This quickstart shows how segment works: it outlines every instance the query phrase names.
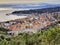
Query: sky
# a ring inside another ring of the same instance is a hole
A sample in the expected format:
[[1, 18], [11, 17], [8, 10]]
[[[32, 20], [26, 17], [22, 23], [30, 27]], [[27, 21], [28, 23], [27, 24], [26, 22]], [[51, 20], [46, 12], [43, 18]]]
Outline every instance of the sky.
[[[43, 3], [49, 3], [53, 4], [51, 3], [56, 4], [60, 4], [60, 0], [0, 0], [0, 4], [13, 4], [11, 3], [16, 4], [22, 4], [31, 3], [33, 4], [40, 3], [38, 4]], [[7, 8], [2, 9], [4, 8], [0, 8], [0, 22], [7, 21], [7, 20], [11, 20], [19, 18], [23, 18], [24, 17], [12, 15], [8, 16], [4, 15], [10, 13], [12, 11], [7, 11], [6, 12]], [[10, 9], [9, 7], [8, 9]], [[5, 10], [5, 11], [4, 12], [4, 10]]]
[[20, 4], [29, 3], [51, 3], [56, 4], [60, 4], [60, 0], [0, 0], [0, 4], [4, 4], [15, 3], [22, 3]]

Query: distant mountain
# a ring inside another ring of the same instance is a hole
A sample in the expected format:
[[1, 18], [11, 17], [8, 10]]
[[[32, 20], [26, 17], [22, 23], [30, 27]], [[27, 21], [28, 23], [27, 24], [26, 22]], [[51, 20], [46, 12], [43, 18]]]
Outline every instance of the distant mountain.
[[[42, 3], [40, 4], [0, 4], [0, 22], [12, 20], [16, 19], [21, 18], [20, 14], [27, 14], [38, 13], [42, 14], [40, 13], [44, 13], [49, 12], [47, 13], [55, 12], [59, 12], [60, 10], [60, 4], [52, 4]], [[15, 14], [17, 15], [14, 15]]]
[[60, 7], [50, 7], [48, 8], [37, 9], [33, 9], [20, 11], [15, 11], [11, 13], [14, 14], [28, 14], [37, 13], [41, 14], [42, 13], [48, 13], [46, 12], [50, 13], [55, 12], [60, 12]]
[[42, 3], [38, 4], [0, 4], [0, 8], [6, 8], [10, 7], [8, 8], [19, 9], [39, 9], [44, 8], [55, 7], [60, 6], [59, 4], [49, 4], [45, 3]]
[[13, 6], [13, 8], [19, 8], [17, 9], [21, 8], [25, 9], [23, 8], [27, 9], [25, 8], [32, 9], [38, 9], [47, 8], [60, 6], [60, 5], [55, 4], [57, 5], [51, 4], [46, 4], [44, 3], [40, 4], [31, 4], [21, 5], [17, 6], [19, 5]]

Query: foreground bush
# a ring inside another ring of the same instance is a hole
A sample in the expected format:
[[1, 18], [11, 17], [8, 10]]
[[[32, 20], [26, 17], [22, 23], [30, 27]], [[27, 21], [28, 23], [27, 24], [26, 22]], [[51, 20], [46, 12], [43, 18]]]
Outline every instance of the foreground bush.
[[31, 35], [29, 34], [24, 33], [20, 33], [18, 36], [14, 37], [12, 36], [11, 40], [10, 38], [5, 39], [7, 38], [5, 38], [6, 36], [7, 35], [0, 36], [0, 45], [60, 45], [60, 28], [57, 26], [53, 26], [55, 27], [52, 27], [48, 29], [43, 30], [43, 33], [42, 31]]

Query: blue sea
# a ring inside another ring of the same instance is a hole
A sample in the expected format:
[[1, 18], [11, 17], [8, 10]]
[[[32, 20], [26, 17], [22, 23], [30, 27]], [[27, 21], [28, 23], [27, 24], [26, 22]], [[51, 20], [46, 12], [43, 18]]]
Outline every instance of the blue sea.
[[6, 8], [19, 9], [38, 9], [47, 8], [60, 6], [59, 4], [52, 4], [43, 3], [39, 4], [0, 4], [0, 8]]
[[60, 6], [60, 4], [50, 4], [42, 3], [40, 4], [0, 4], [0, 22], [2, 22], [12, 20], [20, 18], [25, 18], [27, 16], [21, 16], [10, 14], [12, 15], [5, 15], [11, 13], [14, 11], [23, 10], [24, 10], [37, 9], [47, 8]]

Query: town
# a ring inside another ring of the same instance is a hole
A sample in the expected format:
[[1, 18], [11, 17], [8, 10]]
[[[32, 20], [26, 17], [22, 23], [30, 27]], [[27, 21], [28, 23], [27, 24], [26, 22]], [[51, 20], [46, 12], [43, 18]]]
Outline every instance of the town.
[[[58, 21], [60, 21], [60, 11], [59, 10], [60, 8], [59, 7], [56, 7], [56, 8], [47, 8], [47, 9], [43, 9], [41, 10], [40, 8], [39, 10], [36, 9], [32, 11], [32, 13], [31, 10], [27, 10], [27, 11], [15, 11], [15, 12], [12, 12], [12, 14], [15, 14], [16, 13], [16, 15], [20, 15], [20, 16], [25, 15], [26, 17], [25, 18], [21, 18], [21, 19], [15, 19], [15, 20], [6, 21], [6, 22], [0, 22], [0, 27], [2, 27], [8, 30], [7, 32], [8, 34], [19, 34], [19, 33], [24, 33], [25, 32], [25, 33], [29, 33], [30, 32], [30, 33], [35, 33], [42, 30], [43, 28], [46, 28], [46, 27], [57, 23]], [[41, 11], [42, 13], [38, 13], [38, 11], [40, 12]], [[8, 15], [7, 13], [6, 15]], [[37, 10], [37, 11], [36, 10]], [[39, 10], [40, 10], [40, 11]], [[35, 12], [34, 12], [35, 11]], [[31, 13], [30, 12], [31, 12]]]
[[[9, 30], [7, 33], [9, 34], [13, 33], [11, 34], [15, 33], [14, 34], [18, 33], [16, 34], [26, 32], [26, 33], [31, 32], [31, 33], [35, 33], [44, 28], [52, 24], [54, 24], [59, 21], [57, 20], [59, 19], [55, 18], [57, 15], [55, 13], [57, 13], [57, 12], [54, 12], [54, 13], [50, 13], [46, 14], [48, 13], [39, 14], [35, 13], [37, 14], [33, 14], [29, 15], [25, 18], [12, 20], [4, 22], [2, 22], [0, 23], [0, 27], [2, 27]], [[60, 14], [59, 16], [60, 12], [58, 12], [58, 14], [58, 18], [60, 16]], [[32, 16], [31, 17], [31, 15], [32, 15]]]

